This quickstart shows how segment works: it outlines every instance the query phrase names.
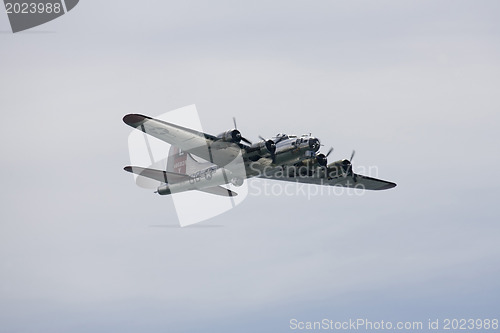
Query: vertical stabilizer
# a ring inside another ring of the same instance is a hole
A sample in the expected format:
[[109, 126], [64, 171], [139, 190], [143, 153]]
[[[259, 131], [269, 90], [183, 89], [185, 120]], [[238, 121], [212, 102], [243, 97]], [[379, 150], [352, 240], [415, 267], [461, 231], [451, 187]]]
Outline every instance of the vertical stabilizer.
[[181, 174], [186, 174], [190, 175], [206, 168], [215, 165], [209, 162], [199, 162], [192, 157], [190, 153], [186, 153], [179, 148], [175, 146], [171, 146], [169, 152], [167, 163], [167, 167], [166, 171]]

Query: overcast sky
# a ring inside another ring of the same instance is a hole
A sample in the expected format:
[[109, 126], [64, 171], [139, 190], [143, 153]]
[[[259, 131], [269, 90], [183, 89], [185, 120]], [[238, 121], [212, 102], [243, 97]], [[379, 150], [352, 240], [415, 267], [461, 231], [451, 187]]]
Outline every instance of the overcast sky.
[[[289, 332], [289, 319], [309, 320], [363, 318], [374, 320], [414, 320], [498, 317], [500, 289], [500, 251], [498, 155], [500, 110], [500, 3], [496, 1], [285, 1], [236, 3], [228, 1], [82, 1], [71, 12], [47, 24], [22, 33], [12, 35], [6, 14], [0, 15], [0, 108], [4, 123], [0, 131], [1, 164], [0, 257], [0, 332]], [[324, 151], [334, 145], [332, 160], [346, 158], [356, 149], [355, 166], [377, 166], [378, 177], [399, 183], [395, 189], [356, 196], [348, 194], [332, 196], [250, 196], [237, 208], [193, 227], [179, 229], [172, 199], [137, 187], [122, 167], [129, 164], [127, 141], [130, 130], [121, 120], [129, 112], [154, 116], [189, 104], [196, 104], [205, 132], [216, 134], [231, 128], [234, 115], [244, 136], [254, 140], [260, 135], [312, 133], [321, 139]]]

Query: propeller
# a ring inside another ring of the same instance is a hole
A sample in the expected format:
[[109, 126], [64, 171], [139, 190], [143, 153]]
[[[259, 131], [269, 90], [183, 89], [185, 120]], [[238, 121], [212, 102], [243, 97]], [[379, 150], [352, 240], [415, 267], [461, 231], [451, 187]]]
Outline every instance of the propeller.
[[353, 177], [354, 182], [356, 183], [357, 181], [357, 174], [355, 174], [352, 170], [352, 161], [355, 154], [355, 150], [353, 150], [353, 151], [350, 158], [350, 163], [349, 167]]
[[241, 137], [241, 140], [250, 145], [253, 143], [247, 139], [243, 137]]
[[285, 139], [285, 135], [280, 136], [274, 143], [277, 144], [283, 140]]
[[326, 155], [321, 153], [316, 156], [317, 161], [320, 166], [326, 166], [327, 164], [327, 157], [333, 152], [334, 148], [332, 146], [327, 153], [326, 154]]
[[349, 160], [352, 164], [353, 157], [355, 156], [355, 150], [353, 150], [350, 158]]
[[332, 146], [327, 153], [326, 156], [327, 158], [331, 153], [331, 151], [332, 153], [334, 149]]
[[237, 129], [237, 126], [236, 119], [237, 118], [233, 117], [233, 122], [235, 130], [237, 130], [238, 131], [240, 140], [246, 142], [246, 143], [251, 145], [252, 143], [252, 142], [245, 138], [241, 136], [241, 134]]
[[259, 135], [259, 138], [264, 141], [266, 142], [266, 147], [269, 152], [270, 153], [273, 164], [276, 163], [276, 145], [287, 137], [284, 135], [279, 136], [276, 141], [270, 140], [272, 139], [267, 140], [263, 138], [263, 137]]
[[[355, 150], [353, 150], [349, 160], [343, 160], [342, 162], [345, 172], [349, 174], [352, 172], [352, 162], [353, 158], [355, 155]], [[356, 177], [355, 180], [356, 182]]]
[[274, 141], [272, 140], [266, 140], [266, 139], [259, 135], [259, 139], [260, 139], [265, 142], [266, 148], [269, 152], [271, 156], [272, 162], [275, 163], [276, 153], [275, 155], [276, 149], [276, 145]]

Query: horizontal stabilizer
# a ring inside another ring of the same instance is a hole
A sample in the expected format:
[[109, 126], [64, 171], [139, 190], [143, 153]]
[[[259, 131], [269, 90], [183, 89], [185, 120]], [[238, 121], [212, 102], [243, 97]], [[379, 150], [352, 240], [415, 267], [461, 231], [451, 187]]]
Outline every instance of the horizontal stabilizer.
[[212, 194], [218, 195], [220, 196], [233, 197], [238, 195], [237, 193], [221, 186], [213, 186], [215, 187], [202, 188], [198, 188], [197, 190]]
[[187, 175], [173, 172], [168, 172], [160, 170], [145, 168], [134, 166], [126, 166], [124, 170], [138, 175], [159, 181], [163, 183], [174, 183], [182, 181], [191, 179], [191, 177]]

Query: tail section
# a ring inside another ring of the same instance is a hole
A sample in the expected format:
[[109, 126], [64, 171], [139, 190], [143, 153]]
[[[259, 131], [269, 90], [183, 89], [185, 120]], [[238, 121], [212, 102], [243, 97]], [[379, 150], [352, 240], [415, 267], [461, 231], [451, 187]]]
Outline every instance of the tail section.
[[136, 174], [145, 178], [155, 180], [159, 182], [156, 193], [162, 195], [166, 195], [188, 191], [195, 190], [219, 196], [228, 197], [236, 197], [238, 194], [220, 185], [226, 184], [228, 181], [223, 170], [217, 168], [213, 168], [215, 164], [208, 162], [199, 162], [188, 153], [181, 150], [177, 147], [171, 146], [167, 160], [167, 164], [166, 171], [150, 168], [146, 168], [135, 166], [127, 166], [123, 170]]

